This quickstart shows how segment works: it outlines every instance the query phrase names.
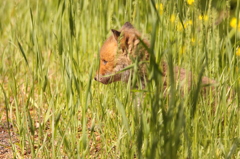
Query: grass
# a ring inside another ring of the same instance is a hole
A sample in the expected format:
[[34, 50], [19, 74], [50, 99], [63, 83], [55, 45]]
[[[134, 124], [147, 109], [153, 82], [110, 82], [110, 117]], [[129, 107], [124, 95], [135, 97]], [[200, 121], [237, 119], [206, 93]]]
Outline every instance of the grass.
[[[239, 58], [236, 54], [239, 43], [238, 29], [230, 26], [231, 18], [239, 15], [239, 1], [231, 1], [231, 3], [206, 1], [204, 5], [196, 1], [190, 5], [185, 1], [134, 1], [52, 0], [33, 1], [29, 0], [15, 1], [8, 2], [3, 0], [0, 4], [0, 87], [0, 110], [1, 127], [7, 120], [9, 133], [16, 133], [17, 143], [13, 138], [9, 138], [12, 147], [1, 146], [12, 150], [11, 156], [17, 158], [111, 158], [240, 158], [239, 95]], [[129, 83], [125, 84], [120, 82], [109, 85], [104, 85], [93, 80], [98, 64], [98, 53], [103, 42], [110, 34], [110, 28], [119, 29], [126, 21], [130, 22], [150, 40], [151, 46], [150, 50], [151, 58], [149, 65], [149, 80], [144, 90], [132, 88]], [[189, 92], [187, 90], [187, 83], [183, 81], [184, 95], [172, 71], [175, 65], [180, 66], [194, 73], [194, 81]], [[163, 90], [163, 81], [159, 68], [162, 59], [169, 63], [169, 82], [166, 90]], [[205, 75], [217, 81], [215, 90], [207, 89], [206, 94], [201, 93], [201, 79]], [[228, 8], [233, 2], [236, 7], [229, 16], [218, 25], [214, 24], [224, 10]], [[234, 92], [230, 99], [228, 94]]]

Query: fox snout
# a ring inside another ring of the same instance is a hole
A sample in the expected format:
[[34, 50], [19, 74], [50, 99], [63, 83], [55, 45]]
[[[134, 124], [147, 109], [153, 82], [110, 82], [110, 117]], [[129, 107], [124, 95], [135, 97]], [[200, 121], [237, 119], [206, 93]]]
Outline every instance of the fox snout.
[[[94, 78], [95, 80], [104, 84], [109, 84], [113, 82], [120, 81], [122, 79], [123, 79], [123, 77], [121, 73], [113, 75], [105, 74], [104, 75], [99, 73], [100, 72], [97, 72], [95, 77]], [[125, 81], [126, 81], [126, 80], [122, 80]]]
[[95, 80], [104, 84], [109, 84], [110, 82], [110, 77], [105, 77], [97, 72], [95, 77], [94, 78]]

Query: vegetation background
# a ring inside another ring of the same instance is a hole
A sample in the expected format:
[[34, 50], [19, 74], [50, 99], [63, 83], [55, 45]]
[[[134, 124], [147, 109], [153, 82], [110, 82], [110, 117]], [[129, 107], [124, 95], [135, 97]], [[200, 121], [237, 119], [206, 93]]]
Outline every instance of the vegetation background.
[[[239, 63], [240, 58], [239, 39], [240, 26], [239, 17], [239, 0], [226, 1], [222, 0], [179, 0], [175, 1], [159, 0], [64, 0], [0, 0], [0, 7], [0, 142], [0, 157], [6, 158], [166, 158], [240, 158]], [[127, 21], [131, 22], [151, 42], [148, 83], [145, 89], [131, 87], [131, 81], [127, 84], [119, 82], [107, 86], [92, 80], [98, 67], [98, 56], [99, 50], [105, 39], [111, 34], [110, 29], [119, 29]], [[194, 73], [190, 91], [187, 90], [187, 82], [175, 80], [172, 71], [174, 64]], [[169, 67], [169, 80], [167, 88], [163, 92], [163, 83], [159, 67], [162, 60], [168, 61]], [[202, 86], [200, 80], [204, 75], [215, 80], [216, 84], [208, 86], [205, 92], [200, 91]], [[180, 84], [185, 90], [180, 89]]]

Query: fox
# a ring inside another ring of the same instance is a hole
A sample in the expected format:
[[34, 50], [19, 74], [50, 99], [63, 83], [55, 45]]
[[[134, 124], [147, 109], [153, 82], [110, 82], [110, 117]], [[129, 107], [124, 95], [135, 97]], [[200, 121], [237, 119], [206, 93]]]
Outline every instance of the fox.
[[[110, 29], [112, 33], [103, 44], [100, 50], [100, 57], [99, 68], [94, 78], [95, 80], [104, 84], [108, 84], [119, 81], [128, 82], [131, 74], [131, 70], [126, 68], [130, 66], [136, 59], [141, 62], [144, 61], [149, 61], [149, 53], [145, 47], [149, 47], [149, 43], [147, 39], [143, 37], [139, 31], [133, 27], [133, 26], [130, 22], [126, 22], [119, 31], [114, 29]], [[187, 80], [190, 87], [192, 80], [192, 73], [175, 65], [174, 70], [174, 76], [178, 78], [179, 81]], [[147, 63], [143, 63], [139, 64], [138, 70], [138, 74], [143, 82], [147, 79]], [[167, 85], [168, 71], [168, 66], [166, 62], [163, 62], [160, 64], [164, 81], [164, 85]], [[204, 76], [202, 78], [202, 84], [215, 84], [216, 81]]]
[[[104, 43], [100, 50], [100, 65], [96, 75], [94, 79], [99, 82], [103, 83], [104, 84], [110, 84], [110, 83], [119, 81], [128, 82], [130, 74], [131, 73], [129, 69], [119, 73], [117, 72], [121, 71], [132, 64], [134, 59], [138, 58], [141, 61], [146, 60], [146, 62], [149, 58], [149, 55], [146, 49], [142, 48], [139, 48], [140, 44], [140, 40], [141, 34], [135, 29], [131, 23], [127, 22], [123, 25], [123, 26], [120, 31], [113, 29], [111, 29], [112, 34]], [[146, 77], [147, 73], [147, 69], [145, 64], [143, 64], [138, 68], [140, 68], [139, 73], [142, 78]], [[144, 43], [149, 46], [148, 40], [144, 39], [143, 40]], [[111, 76], [108, 75], [113, 75]]]

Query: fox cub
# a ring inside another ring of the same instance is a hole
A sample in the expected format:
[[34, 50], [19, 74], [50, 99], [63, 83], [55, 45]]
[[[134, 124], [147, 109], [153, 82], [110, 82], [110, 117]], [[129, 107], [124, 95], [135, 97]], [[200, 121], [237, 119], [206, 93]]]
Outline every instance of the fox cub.
[[[149, 47], [149, 43], [146, 39], [142, 38], [140, 33], [133, 27], [131, 23], [127, 22], [122, 26], [120, 31], [112, 29], [112, 34], [104, 43], [100, 51], [100, 65], [98, 70], [94, 79], [104, 84], [109, 84], [113, 82], [120, 81], [127, 82], [131, 73], [130, 69], [122, 70], [132, 64], [134, 60], [145, 61], [149, 60], [149, 55], [145, 47]], [[186, 80], [191, 86], [192, 77], [191, 73], [182, 68], [174, 67], [174, 73], [177, 80], [181, 81]], [[138, 74], [144, 82], [144, 80], [147, 74], [147, 68], [146, 63], [141, 63], [138, 69]], [[161, 65], [163, 71], [164, 81], [164, 85], [166, 85], [167, 77], [167, 65], [164, 61]], [[202, 83], [207, 84], [215, 83], [215, 81], [205, 77], [202, 78]], [[143, 42], [147, 46], [143, 47]], [[138, 39], [144, 39], [141, 41]]]
[[[112, 29], [112, 34], [104, 43], [101, 49], [100, 50], [100, 66], [96, 76], [95, 75], [95, 80], [100, 82], [104, 84], [108, 84], [113, 82], [120, 81], [127, 82], [129, 78], [130, 74], [130, 69], [128, 69], [120, 73], [117, 73], [133, 63], [133, 59], [138, 59], [140, 61], [145, 61], [149, 59], [149, 55], [148, 53], [141, 44], [139, 38], [141, 38], [141, 34], [133, 27], [131, 23], [127, 22], [123, 25], [123, 26], [120, 31], [119, 31]], [[145, 78], [147, 69], [146, 64], [142, 64], [139, 68], [140, 77]], [[144, 39], [143, 38], [143, 42], [147, 45], [148, 45], [148, 41]], [[108, 75], [112, 75], [113, 76], [108, 76]]]

